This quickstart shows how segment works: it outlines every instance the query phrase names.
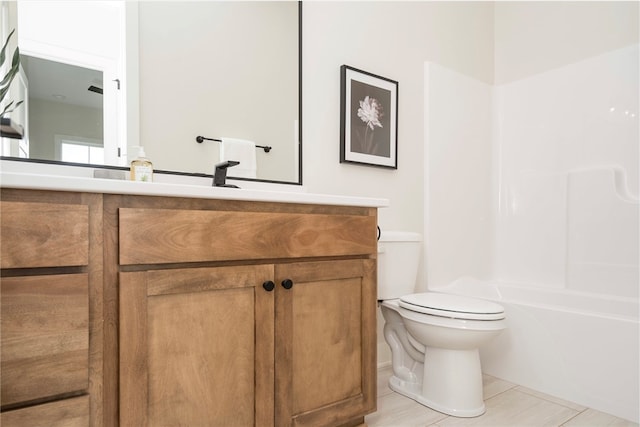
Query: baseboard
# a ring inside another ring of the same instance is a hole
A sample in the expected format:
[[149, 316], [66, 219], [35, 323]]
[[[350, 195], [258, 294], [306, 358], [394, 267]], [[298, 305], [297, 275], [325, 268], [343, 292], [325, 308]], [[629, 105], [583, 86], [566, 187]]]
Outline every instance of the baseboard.
[[381, 362], [377, 364], [377, 368], [378, 370], [386, 368], [391, 366], [391, 361], [384, 361], [386, 362]]

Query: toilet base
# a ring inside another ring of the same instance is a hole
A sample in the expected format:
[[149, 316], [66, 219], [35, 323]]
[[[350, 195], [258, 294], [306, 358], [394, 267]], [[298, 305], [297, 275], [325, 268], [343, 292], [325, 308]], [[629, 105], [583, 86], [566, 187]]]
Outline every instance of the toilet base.
[[453, 416], [467, 418], [481, 416], [486, 410], [483, 399], [482, 378], [478, 350], [452, 350], [427, 347], [425, 354], [425, 361], [423, 378], [421, 383], [404, 381], [394, 375], [389, 379], [389, 388], [423, 405], [442, 413]]

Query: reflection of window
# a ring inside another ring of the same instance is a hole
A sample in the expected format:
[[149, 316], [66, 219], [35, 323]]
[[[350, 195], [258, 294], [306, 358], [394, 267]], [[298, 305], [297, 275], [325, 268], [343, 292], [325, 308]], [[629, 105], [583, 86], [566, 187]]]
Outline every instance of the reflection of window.
[[82, 163], [89, 164], [104, 164], [104, 147], [102, 141], [90, 138], [73, 137], [67, 136], [55, 135], [56, 158], [64, 162]]

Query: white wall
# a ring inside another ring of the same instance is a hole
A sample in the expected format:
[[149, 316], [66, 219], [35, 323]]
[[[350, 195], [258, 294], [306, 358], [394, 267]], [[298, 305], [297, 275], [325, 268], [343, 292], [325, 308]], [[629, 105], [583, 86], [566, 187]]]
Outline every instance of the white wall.
[[495, 84], [502, 84], [523, 78], [605, 53], [637, 42], [638, 36], [639, 3], [635, 1], [541, 1], [518, 2], [512, 1], [497, 1], [495, 5]]
[[[424, 60], [439, 63], [487, 82], [493, 81], [493, 4], [488, 2], [317, 2], [303, 3], [303, 183], [312, 192], [355, 195], [388, 198], [391, 206], [379, 211], [379, 224], [384, 229], [423, 232], [424, 200], [423, 196], [424, 166]], [[399, 81], [398, 134], [398, 170], [391, 170], [339, 163], [340, 125], [340, 67], [344, 64]]]

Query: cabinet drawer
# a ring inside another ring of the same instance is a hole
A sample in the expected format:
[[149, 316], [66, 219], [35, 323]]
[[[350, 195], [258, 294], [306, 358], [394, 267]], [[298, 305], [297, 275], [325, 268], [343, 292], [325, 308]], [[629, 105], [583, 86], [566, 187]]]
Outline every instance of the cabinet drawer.
[[253, 212], [233, 212], [221, 211], [120, 208], [119, 213], [120, 265], [261, 259], [272, 259], [373, 254], [376, 250], [376, 216]]
[[85, 427], [89, 425], [90, 410], [89, 407], [89, 396], [83, 396], [75, 398], [67, 399], [26, 408], [3, 412], [0, 418], [2, 427], [22, 427], [26, 426], [33, 427]]
[[72, 392], [85, 391], [88, 386], [88, 347], [89, 341], [88, 316], [88, 274], [74, 274], [2, 278], [1, 287], [1, 306], [2, 313], [1, 334], [1, 398], [3, 406]]
[[88, 247], [89, 207], [84, 205], [45, 203], [0, 202], [1, 216], [0, 227], [0, 267], [7, 268], [53, 267], [60, 266], [79, 266], [88, 264]]

